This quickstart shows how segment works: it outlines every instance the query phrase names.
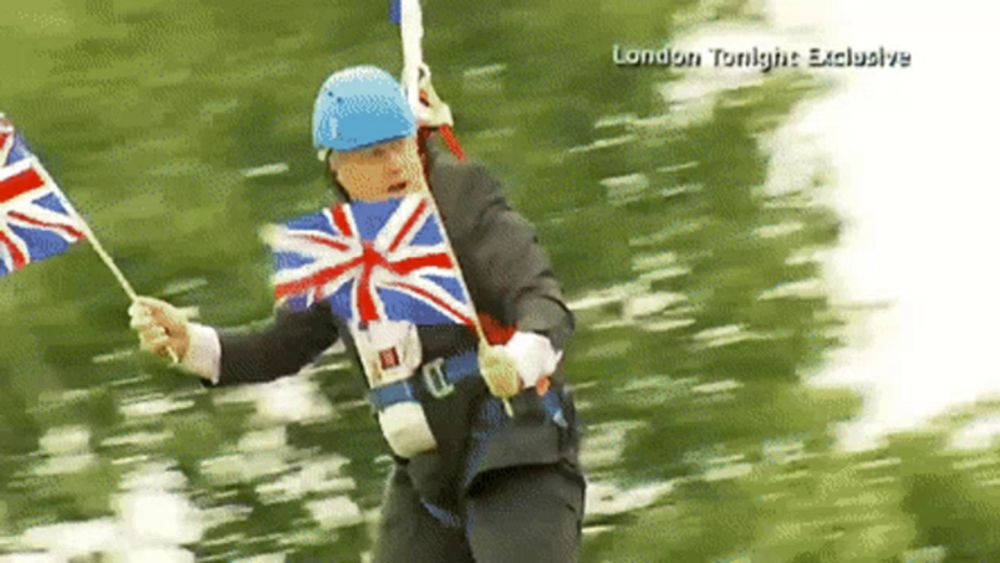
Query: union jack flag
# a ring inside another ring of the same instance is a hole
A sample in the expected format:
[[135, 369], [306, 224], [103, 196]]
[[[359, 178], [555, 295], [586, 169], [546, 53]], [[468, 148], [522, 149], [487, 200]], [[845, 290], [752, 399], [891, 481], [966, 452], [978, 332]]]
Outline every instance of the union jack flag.
[[8, 119], [0, 113], [0, 276], [12, 273], [31, 263], [62, 253], [73, 243], [85, 237], [79, 221], [57, 186]]
[[406, 320], [418, 325], [437, 324], [464, 324], [474, 329], [474, 310], [457, 267], [453, 262], [441, 223], [427, 194], [411, 194], [404, 197], [375, 202], [356, 202], [338, 205], [295, 219], [280, 227], [276, 226], [265, 232], [265, 239], [275, 252], [274, 290], [276, 299], [297, 310], [304, 309], [321, 300], [328, 300], [335, 314], [352, 324], [378, 320]]

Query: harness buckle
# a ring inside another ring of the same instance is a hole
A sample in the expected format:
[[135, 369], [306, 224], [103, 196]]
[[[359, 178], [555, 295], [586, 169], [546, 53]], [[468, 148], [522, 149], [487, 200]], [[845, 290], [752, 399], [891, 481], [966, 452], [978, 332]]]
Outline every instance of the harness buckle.
[[444, 358], [437, 358], [434, 360], [426, 363], [422, 366], [421, 370], [425, 385], [427, 389], [434, 398], [439, 399], [443, 398], [451, 394], [454, 390], [454, 385], [448, 382], [444, 369]]

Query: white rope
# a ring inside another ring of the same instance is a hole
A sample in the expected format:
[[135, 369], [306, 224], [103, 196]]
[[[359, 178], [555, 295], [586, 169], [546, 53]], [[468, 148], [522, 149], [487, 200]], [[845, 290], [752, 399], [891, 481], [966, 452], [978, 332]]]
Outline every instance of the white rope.
[[411, 109], [418, 118], [424, 111], [419, 101], [419, 87], [420, 69], [423, 64], [422, 47], [421, 43], [424, 33], [422, 22], [422, 11], [419, 0], [401, 0], [401, 33], [403, 53], [403, 69], [401, 79]]

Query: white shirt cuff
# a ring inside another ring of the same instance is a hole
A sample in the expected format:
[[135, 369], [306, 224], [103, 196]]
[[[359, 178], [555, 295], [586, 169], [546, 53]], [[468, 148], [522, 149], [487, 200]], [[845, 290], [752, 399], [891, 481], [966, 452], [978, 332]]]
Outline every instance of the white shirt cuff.
[[195, 323], [188, 323], [188, 333], [189, 339], [188, 350], [179, 363], [181, 367], [215, 384], [219, 382], [220, 372], [221, 346], [218, 335], [212, 327]]
[[526, 387], [534, 387], [541, 378], [553, 374], [562, 355], [562, 351], [556, 352], [548, 338], [536, 333], [517, 331], [504, 346], [505, 351], [511, 356]]

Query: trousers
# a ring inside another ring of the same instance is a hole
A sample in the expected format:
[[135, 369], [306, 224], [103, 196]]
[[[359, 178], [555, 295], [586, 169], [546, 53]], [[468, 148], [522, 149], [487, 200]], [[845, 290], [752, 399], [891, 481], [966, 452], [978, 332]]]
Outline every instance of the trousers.
[[508, 467], [479, 476], [463, 500], [460, 515], [445, 514], [424, 502], [415, 491], [404, 466], [396, 466], [387, 485], [373, 562], [381, 563], [575, 563], [580, 542], [584, 507], [584, 485], [581, 479], [571, 475], [558, 465]]

